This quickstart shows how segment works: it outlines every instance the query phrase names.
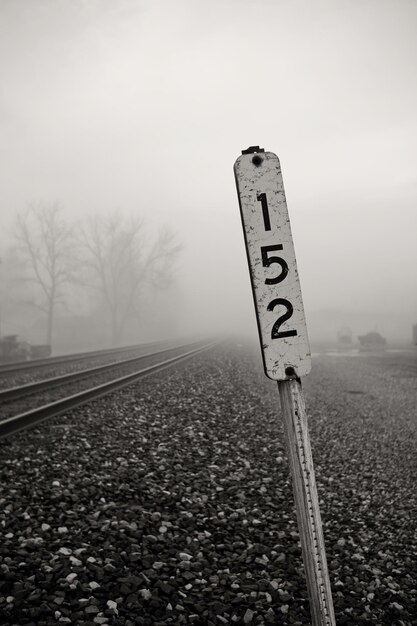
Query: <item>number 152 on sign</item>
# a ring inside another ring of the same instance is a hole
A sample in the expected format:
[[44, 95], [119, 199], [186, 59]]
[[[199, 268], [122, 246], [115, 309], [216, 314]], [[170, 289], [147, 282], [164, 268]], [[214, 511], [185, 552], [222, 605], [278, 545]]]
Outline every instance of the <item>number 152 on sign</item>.
[[299, 279], [279, 159], [274, 153], [265, 152], [257, 147], [243, 152], [236, 162], [234, 167], [241, 214], [262, 350], [265, 371], [268, 377], [274, 380], [285, 380], [295, 375], [299, 377], [308, 374], [311, 368], [311, 358]]

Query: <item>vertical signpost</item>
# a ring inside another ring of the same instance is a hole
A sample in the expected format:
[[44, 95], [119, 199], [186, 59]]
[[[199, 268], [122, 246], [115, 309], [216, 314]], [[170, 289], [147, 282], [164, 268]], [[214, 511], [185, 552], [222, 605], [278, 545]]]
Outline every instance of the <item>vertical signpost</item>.
[[287, 450], [291, 470], [295, 502], [312, 617], [312, 626], [335, 626], [335, 620], [325, 550], [308, 428], [300, 378], [309, 373], [312, 365], [297, 267], [279, 160], [275, 154], [255, 146], [243, 151], [234, 166], [241, 215], [265, 371], [267, 376], [278, 383], [287, 441]]

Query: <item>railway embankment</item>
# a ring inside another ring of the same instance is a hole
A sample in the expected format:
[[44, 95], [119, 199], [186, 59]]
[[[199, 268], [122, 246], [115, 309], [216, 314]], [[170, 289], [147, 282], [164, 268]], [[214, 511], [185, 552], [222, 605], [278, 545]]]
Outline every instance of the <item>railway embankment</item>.
[[[0, 622], [5, 625], [93, 624], [148, 625], [181, 624], [309, 624], [309, 614], [289, 472], [285, 452], [276, 385], [264, 377], [257, 353], [237, 344], [215, 348], [171, 368], [0, 442]], [[337, 624], [353, 625], [411, 626], [417, 623], [417, 550], [416, 375], [413, 361], [399, 355], [387, 357], [316, 357], [304, 385]]]

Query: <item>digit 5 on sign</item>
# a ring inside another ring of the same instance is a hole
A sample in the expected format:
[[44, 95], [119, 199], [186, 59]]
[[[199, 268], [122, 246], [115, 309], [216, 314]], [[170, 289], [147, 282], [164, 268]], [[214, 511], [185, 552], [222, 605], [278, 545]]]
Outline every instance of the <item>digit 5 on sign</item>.
[[292, 376], [294, 371], [299, 378], [311, 370], [311, 358], [299, 280], [291, 231], [279, 160], [275, 154], [257, 148], [244, 151], [235, 164], [235, 175], [249, 267], [265, 371], [267, 376], [275, 380], [284, 380]]

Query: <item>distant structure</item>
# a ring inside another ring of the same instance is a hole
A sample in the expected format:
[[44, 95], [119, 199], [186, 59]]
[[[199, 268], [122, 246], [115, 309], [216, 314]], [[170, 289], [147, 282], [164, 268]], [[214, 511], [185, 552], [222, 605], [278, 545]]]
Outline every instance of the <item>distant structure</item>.
[[11, 335], [6, 335], [0, 338], [0, 362], [11, 362], [15, 361], [26, 360], [29, 358], [30, 348], [29, 344], [18, 340], [18, 335], [15, 334]]
[[32, 345], [25, 341], [20, 341], [17, 334], [12, 335], [6, 335], [0, 338], [0, 363], [5, 363], [19, 361], [25, 361], [29, 359], [45, 358], [51, 356], [51, 349], [50, 345]]
[[351, 327], [345, 326], [339, 330], [337, 334], [338, 340], [338, 344], [345, 345], [351, 345], [352, 343], [352, 332], [350, 328]]
[[378, 351], [386, 349], [386, 339], [376, 331], [374, 331], [358, 337], [360, 344], [360, 351]]
[[414, 345], [417, 345], [417, 324], [414, 324], [413, 327], [413, 341]]

